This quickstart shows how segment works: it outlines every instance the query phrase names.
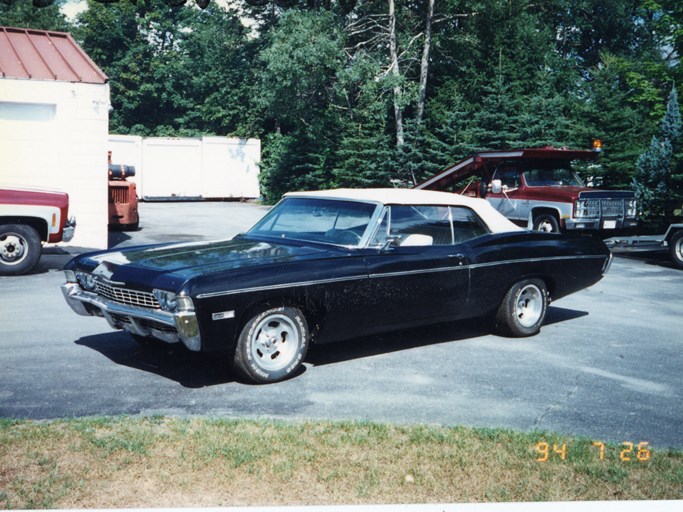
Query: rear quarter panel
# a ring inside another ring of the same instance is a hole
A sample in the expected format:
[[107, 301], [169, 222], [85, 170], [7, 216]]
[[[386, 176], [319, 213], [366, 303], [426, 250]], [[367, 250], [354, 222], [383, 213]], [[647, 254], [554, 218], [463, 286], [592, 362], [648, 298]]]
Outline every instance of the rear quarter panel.
[[561, 235], [528, 232], [493, 235], [469, 242], [468, 252], [471, 256], [470, 275], [470, 294], [468, 304], [468, 316], [477, 316], [492, 313], [497, 309], [505, 294], [514, 283], [527, 278], [542, 278], [546, 284], [552, 300], [556, 300], [562, 297], [593, 285], [600, 280], [609, 257], [609, 251], [601, 241], [593, 238], [572, 238]]

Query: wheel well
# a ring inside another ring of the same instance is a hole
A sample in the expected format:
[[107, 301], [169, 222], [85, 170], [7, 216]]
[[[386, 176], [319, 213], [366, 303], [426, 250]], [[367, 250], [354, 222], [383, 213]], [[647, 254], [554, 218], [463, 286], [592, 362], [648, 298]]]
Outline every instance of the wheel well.
[[558, 224], [558, 226], [562, 231], [564, 228], [564, 223], [562, 219], [558, 210], [548, 207], [538, 207], [531, 210], [529, 225], [530, 229], [532, 227], [537, 216], [545, 214], [550, 215], [555, 218]]
[[537, 207], [539, 208], [534, 208], [531, 213], [532, 215], [532, 220], [539, 215], [544, 214], [549, 214], [555, 217], [558, 221], [559, 223], [560, 217], [558, 211], [552, 208], [544, 207]]
[[683, 232], [683, 227], [675, 229], [670, 229], [668, 233], [667, 232], [666, 242], [669, 243], [677, 233], [682, 232]]
[[48, 228], [47, 223], [44, 219], [35, 217], [13, 217], [5, 216], [0, 218], [0, 225], [20, 224], [29, 226], [36, 230], [39, 236], [42, 241], [47, 241]]
[[515, 280], [508, 289], [521, 281], [528, 279], [537, 279], [543, 281], [547, 289], [549, 297], [551, 298], [554, 296], [557, 286], [556, 282], [550, 276], [541, 274], [531, 274]]
[[313, 342], [325, 316], [325, 310], [321, 303], [303, 297], [281, 296], [268, 298], [253, 304], [243, 311], [239, 318], [238, 328], [235, 333], [236, 339], [247, 322], [256, 315], [266, 310], [279, 307], [291, 307], [299, 309], [303, 314], [306, 320], [311, 338]]

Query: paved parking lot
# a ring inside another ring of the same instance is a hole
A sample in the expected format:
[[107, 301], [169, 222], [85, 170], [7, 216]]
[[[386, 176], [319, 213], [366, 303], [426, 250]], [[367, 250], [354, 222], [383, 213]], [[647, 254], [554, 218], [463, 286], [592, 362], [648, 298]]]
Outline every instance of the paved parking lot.
[[[44, 256], [34, 274], [18, 277], [0, 277], [0, 417], [45, 418], [117, 414], [148, 415], [158, 414], [301, 419], [351, 419], [408, 423], [419, 422], [449, 425], [469, 425], [557, 431], [578, 434], [600, 440], [641, 442], [683, 448], [683, 299], [683, 273], [658, 256], [616, 257], [609, 275], [594, 287], [553, 303], [540, 336], [524, 339], [506, 339], [490, 333], [490, 326], [477, 322], [461, 322], [364, 338], [310, 349], [303, 374], [291, 380], [270, 386], [247, 385], [236, 381], [225, 359], [191, 353], [174, 345], [142, 350], [125, 333], [112, 331], [102, 319], [75, 316], [63, 300], [58, 286], [64, 281], [60, 269], [70, 256], [54, 250]], [[267, 208], [245, 203], [141, 203], [141, 230], [133, 233], [112, 232], [109, 243], [116, 246], [179, 240], [201, 240], [231, 236], [251, 225]]]

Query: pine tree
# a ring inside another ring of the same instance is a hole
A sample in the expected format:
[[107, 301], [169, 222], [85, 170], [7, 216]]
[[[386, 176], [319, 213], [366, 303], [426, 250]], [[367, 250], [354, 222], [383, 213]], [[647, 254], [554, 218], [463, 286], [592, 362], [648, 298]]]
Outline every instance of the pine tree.
[[673, 192], [671, 186], [672, 172], [674, 168], [674, 148], [679, 147], [682, 125], [676, 90], [674, 86], [669, 94], [666, 112], [660, 125], [659, 135], [653, 136], [649, 147], [640, 157], [637, 164], [637, 173], [632, 184], [641, 208], [642, 216], [645, 220], [666, 223], [670, 215], [668, 203], [673, 199]]

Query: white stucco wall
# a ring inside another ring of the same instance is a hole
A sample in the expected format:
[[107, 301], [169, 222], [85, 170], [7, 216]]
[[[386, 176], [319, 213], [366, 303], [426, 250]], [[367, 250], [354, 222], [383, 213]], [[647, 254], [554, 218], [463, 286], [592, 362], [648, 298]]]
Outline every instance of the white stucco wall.
[[0, 78], [0, 184], [27, 187], [54, 188], [68, 193], [70, 197], [70, 214], [77, 218], [76, 237], [67, 245], [94, 248], [107, 248], [107, 174], [108, 116], [110, 97], [108, 84], [92, 84]]

